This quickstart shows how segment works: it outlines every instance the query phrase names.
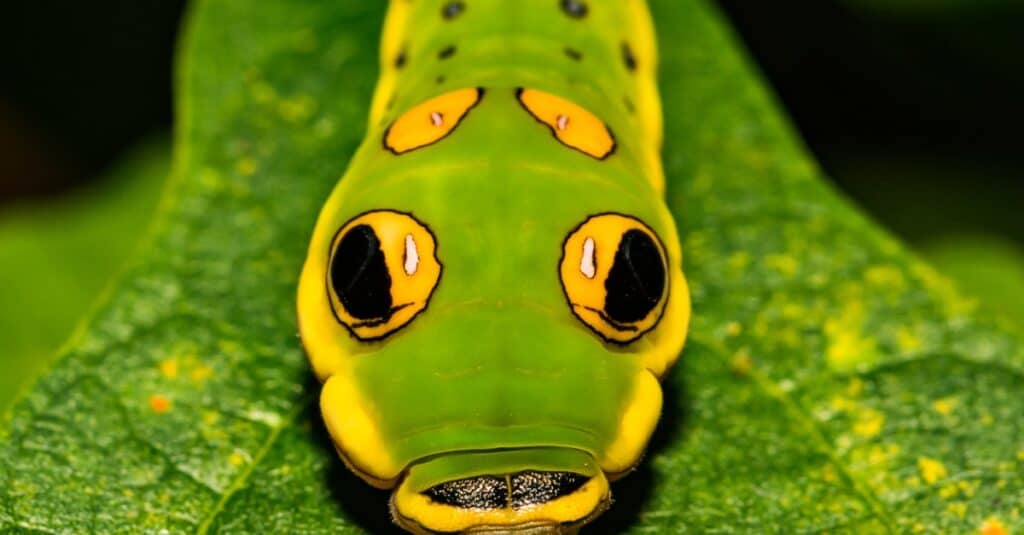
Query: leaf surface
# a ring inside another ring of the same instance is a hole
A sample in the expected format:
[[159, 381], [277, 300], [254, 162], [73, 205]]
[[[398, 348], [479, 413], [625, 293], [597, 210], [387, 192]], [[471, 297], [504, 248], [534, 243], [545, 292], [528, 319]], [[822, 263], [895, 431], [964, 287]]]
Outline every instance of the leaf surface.
[[[662, 88], [667, 124], [665, 153], [670, 205], [679, 220], [695, 315], [687, 350], [667, 382], [666, 412], [644, 465], [614, 488], [618, 502], [591, 532], [956, 532], [1023, 527], [1022, 353], [1020, 341], [980, 315], [940, 277], [842, 200], [815, 167], [718, 15], [702, 0], [652, 2], [661, 39]], [[385, 495], [351, 477], [336, 457], [314, 406], [318, 390], [295, 336], [294, 289], [315, 216], [360, 139], [375, 76], [378, 32], [384, 6], [378, 2], [218, 0], [194, 4], [179, 73], [176, 181], [150, 247], [85, 333], [12, 413], [0, 455], [0, 528], [42, 532], [390, 532]]]

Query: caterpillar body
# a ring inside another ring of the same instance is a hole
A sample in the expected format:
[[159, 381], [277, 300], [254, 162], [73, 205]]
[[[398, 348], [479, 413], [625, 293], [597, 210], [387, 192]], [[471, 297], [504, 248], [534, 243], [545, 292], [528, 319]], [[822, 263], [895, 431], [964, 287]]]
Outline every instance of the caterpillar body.
[[299, 284], [297, 309], [301, 338], [316, 375], [323, 383], [320, 404], [326, 426], [345, 465], [371, 485], [392, 490], [390, 505], [394, 522], [415, 533], [489, 532], [570, 533], [601, 514], [612, 503], [609, 482], [628, 473], [638, 463], [660, 415], [662, 394], [659, 382], [681, 352], [689, 323], [690, 303], [677, 232], [664, 200], [660, 151], [662, 131], [653, 26], [644, 0], [391, 0], [385, 22], [378, 81], [365, 138], [318, 217]]

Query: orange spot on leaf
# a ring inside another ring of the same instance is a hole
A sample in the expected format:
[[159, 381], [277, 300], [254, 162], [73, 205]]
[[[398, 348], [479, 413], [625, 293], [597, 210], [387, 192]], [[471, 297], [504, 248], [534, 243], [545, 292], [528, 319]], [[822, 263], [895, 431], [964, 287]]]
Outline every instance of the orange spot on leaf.
[[169, 410], [171, 406], [170, 400], [165, 397], [158, 395], [154, 395], [150, 397], [149, 402], [151, 408], [154, 412], [161, 413], [165, 412]]
[[997, 518], [991, 517], [984, 522], [979, 529], [980, 535], [1009, 535], [1008, 531], [1002, 523]]

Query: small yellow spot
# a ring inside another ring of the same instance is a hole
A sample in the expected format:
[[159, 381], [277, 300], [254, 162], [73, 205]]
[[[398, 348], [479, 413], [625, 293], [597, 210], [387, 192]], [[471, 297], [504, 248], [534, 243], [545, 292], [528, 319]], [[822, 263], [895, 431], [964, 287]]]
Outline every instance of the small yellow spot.
[[229, 463], [233, 466], [238, 467], [245, 463], [245, 459], [242, 455], [237, 452], [233, 452], [229, 457]]
[[911, 352], [919, 350], [923, 345], [921, 340], [913, 331], [906, 327], [902, 327], [897, 332], [897, 344], [901, 352]]
[[835, 395], [831, 401], [831, 405], [834, 410], [841, 412], [847, 412], [855, 410], [857, 407], [857, 402], [843, 396]]
[[840, 372], [850, 372], [861, 366], [872, 364], [878, 359], [878, 354], [875, 340], [863, 332], [865, 317], [864, 303], [858, 300], [850, 302], [839, 316], [826, 321], [824, 329], [829, 341], [826, 351], [826, 358], [831, 369]]
[[192, 380], [197, 382], [201, 382], [207, 379], [213, 375], [213, 370], [208, 366], [204, 364], [199, 364], [190, 372], [190, 376]]
[[1009, 533], [1000, 520], [994, 517], [986, 519], [979, 529], [979, 535], [1009, 535]]
[[277, 94], [273, 87], [265, 82], [256, 82], [251, 88], [252, 95], [255, 101], [265, 104], [272, 102], [277, 98]]
[[751, 259], [751, 255], [744, 250], [731, 254], [727, 261], [727, 265], [730, 271], [738, 274], [742, 274], [750, 264]]
[[203, 423], [206, 425], [215, 425], [220, 419], [220, 414], [214, 411], [206, 411], [203, 416]]
[[1016, 456], [1018, 460], [1024, 462], [1024, 449], [1022, 449], [1017, 452]]
[[972, 498], [976, 493], [980, 485], [980, 481], [972, 481], [963, 480], [958, 483], [958, 488], [963, 492], [964, 496], [968, 498]]
[[925, 532], [926, 528], [923, 524], [919, 523], [917, 523], [912, 527], [912, 531], [915, 533], [920, 533]]
[[257, 168], [257, 164], [253, 159], [249, 158], [243, 158], [236, 163], [236, 169], [237, 173], [243, 176], [251, 176], [256, 172]]
[[730, 363], [730, 368], [733, 373], [738, 376], [745, 377], [749, 375], [753, 368], [753, 362], [746, 350], [741, 350], [736, 353]]
[[946, 499], [952, 498], [958, 494], [959, 490], [956, 484], [952, 483], [945, 485], [939, 489], [939, 494], [941, 498]]
[[742, 331], [742, 326], [737, 322], [733, 321], [726, 324], [726, 332], [730, 337], [734, 337], [739, 335]]
[[949, 415], [954, 409], [958, 403], [956, 399], [951, 397], [935, 400], [932, 405], [934, 410], [943, 415]]
[[918, 457], [918, 466], [922, 479], [929, 484], [933, 484], [937, 481], [946, 477], [948, 473], [944, 465], [938, 460], [926, 457]]
[[828, 464], [823, 467], [822, 474], [823, 480], [830, 483], [834, 483], [838, 481], [839, 477], [835, 467], [831, 464]]
[[169, 410], [171, 406], [170, 400], [165, 397], [158, 395], [152, 395], [149, 399], [149, 403], [151, 408], [154, 412], [161, 413], [165, 412]]
[[867, 438], [871, 438], [878, 435], [884, 426], [885, 420], [885, 415], [877, 410], [871, 409], [865, 409], [859, 413], [857, 421], [854, 425], [853, 430], [858, 435]]
[[870, 284], [877, 287], [895, 290], [902, 289], [905, 285], [905, 280], [902, 271], [898, 268], [894, 266], [875, 266], [866, 270], [865, 275], [865, 280]]
[[169, 358], [171, 359], [166, 359], [160, 362], [159, 367], [161, 373], [164, 377], [171, 378], [175, 378], [178, 373], [178, 360], [175, 358]]
[[983, 425], [987, 426], [991, 426], [994, 422], [994, 417], [989, 412], [985, 412], [980, 415], [979, 422]]
[[846, 392], [847, 396], [852, 397], [858, 397], [863, 392], [864, 384], [862, 380], [858, 377], [853, 377], [846, 387]]
[[780, 254], [768, 255], [765, 259], [766, 265], [786, 277], [792, 277], [797, 273], [798, 267], [796, 259], [792, 256]]
[[311, 117], [315, 112], [317, 108], [317, 104], [312, 98], [307, 95], [300, 95], [290, 99], [278, 102], [278, 111], [282, 118], [289, 122], [295, 123], [303, 121]]
[[966, 516], [967, 510], [967, 504], [963, 502], [956, 502], [948, 505], [946, 509], [949, 512], [957, 517], [957, 518], [962, 519]]

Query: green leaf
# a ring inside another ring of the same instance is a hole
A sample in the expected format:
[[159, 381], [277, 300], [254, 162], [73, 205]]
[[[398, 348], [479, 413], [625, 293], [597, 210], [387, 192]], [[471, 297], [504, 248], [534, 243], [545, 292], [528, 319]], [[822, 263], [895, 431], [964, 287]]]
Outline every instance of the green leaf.
[[96, 184], [54, 200], [24, 202], [3, 208], [0, 218], [0, 280], [10, 281], [0, 293], [0, 331], [3, 335], [4, 373], [0, 375], [0, 409], [5, 408], [21, 385], [44, 366], [133, 250], [152, 213], [169, 170], [169, 140], [162, 137], [145, 141], [126, 155]]
[[[918, 262], [835, 193], [804, 151], [715, 10], [701, 0], [653, 1], [661, 38], [669, 203], [678, 216], [694, 300], [694, 324], [684, 357], [667, 382], [666, 412], [645, 464], [615, 487], [617, 502], [592, 532], [967, 532], [986, 526], [1023, 529], [1022, 343], [978, 313], [929, 267]], [[359, 140], [375, 75], [377, 35], [384, 5], [378, 2], [218, 0], [194, 4], [183, 52], [178, 91], [179, 123], [175, 181], [147, 252], [63, 359], [15, 408], [0, 449], [0, 529], [46, 532], [386, 532], [389, 528], [385, 494], [362, 485], [338, 462], [315, 409], [316, 385], [295, 336], [293, 292], [314, 217]]]

